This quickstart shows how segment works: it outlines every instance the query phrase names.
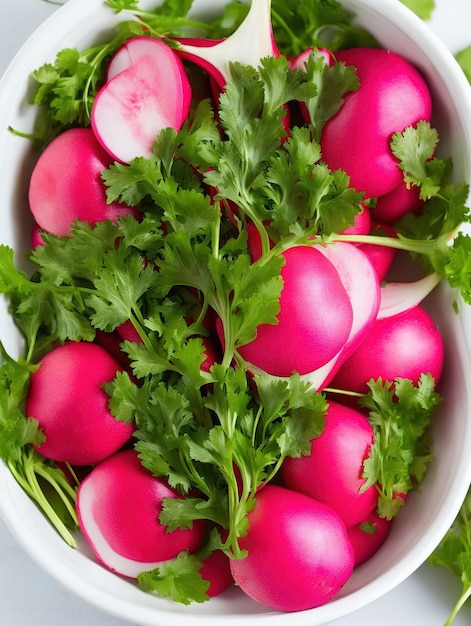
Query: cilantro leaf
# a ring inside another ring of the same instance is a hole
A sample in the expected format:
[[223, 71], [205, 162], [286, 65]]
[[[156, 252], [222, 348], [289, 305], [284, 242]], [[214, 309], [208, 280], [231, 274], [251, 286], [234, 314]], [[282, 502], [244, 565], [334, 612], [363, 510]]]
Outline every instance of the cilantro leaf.
[[163, 563], [157, 568], [149, 572], [144, 572], [138, 575], [138, 581], [141, 588], [147, 591], [151, 591], [156, 592], [159, 596], [171, 598], [176, 601], [187, 605], [194, 601], [200, 603], [209, 599], [207, 593], [210, 583], [203, 579], [199, 571], [202, 567], [202, 563], [197, 556], [189, 554], [188, 552], [180, 552], [176, 557]]
[[405, 6], [406, 6], [418, 15], [421, 19], [425, 20], [429, 20], [432, 16], [433, 12], [435, 8], [435, 0], [401, 0]]
[[455, 57], [457, 61], [464, 73], [469, 82], [471, 83], [471, 46], [468, 46], [456, 53]]
[[442, 400], [435, 390], [433, 378], [428, 374], [422, 374], [416, 387], [409, 379], [396, 379], [394, 383], [384, 382], [380, 379], [368, 383], [370, 392], [359, 400], [361, 405], [369, 411], [369, 419], [374, 431], [374, 441], [368, 458], [364, 463], [365, 489], [372, 485], [376, 485], [379, 491], [378, 513], [389, 520], [396, 515], [404, 503], [404, 495], [421, 484], [428, 463], [432, 460], [429, 431], [435, 409]]

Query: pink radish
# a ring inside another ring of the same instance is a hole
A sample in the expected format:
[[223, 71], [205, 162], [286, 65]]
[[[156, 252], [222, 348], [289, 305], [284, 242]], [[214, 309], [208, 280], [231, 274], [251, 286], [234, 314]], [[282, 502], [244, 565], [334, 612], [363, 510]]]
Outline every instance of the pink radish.
[[182, 551], [195, 552], [203, 541], [205, 523], [200, 520], [194, 522], [192, 528], [170, 532], [160, 523], [158, 518], [162, 508], [162, 501], [166, 498], [178, 498], [182, 497], [162, 479], [155, 477], [143, 467], [135, 450], [129, 449], [117, 453], [96, 466], [81, 484], [77, 496], [77, 511], [81, 530], [99, 561], [111, 570], [126, 577], [135, 578], [139, 573], [152, 570], [162, 562], [175, 557]]
[[114, 358], [101, 346], [85, 342], [69, 342], [54, 349], [43, 357], [39, 363], [39, 368], [32, 374], [26, 406], [27, 415], [38, 420], [39, 426], [43, 429], [46, 439], [37, 449], [42, 455], [55, 461], [68, 462], [73, 465], [91, 465], [101, 461], [118, 450], [129, 441], [134, 429], [134, 425], [120, 422], [115, 419], [108, 408], [108, 396], [103, 388], [104, 383], [112, 381], [122, 368]]
[[354, 220], [354, 224], [343, 231], [339, 234], [347, 235], [369, 234], [371, 226], [371, 219], [370, 210], [367, 206], [362, 206], [362, 210], [356, 215]]
[[116, 160], [127, 162], [138, 156], [151, 156], [153, 144], [162, 128], [171, 127], [179, 130], [188, 115], [191, 99], [191, 87], [182, 62], [173, 50], [161, 40], [145, 36], [130, 38], [118, 51], [110, 63], [108, 70], [109, 78], [97, 94], [92, 108], [91, 121], [94, 133], [107, 152]]
[[281, 272], [284, 283], [280, 299], [280, 310], [277, 324], [265, 324], [258, 327], [256, 339], [238, 349], [240, 354], [247, 362], [250, 370], [250, 365], [276, 376], [289, 376], [295, 371], [301, 374], [306, 374], [315, 370], [329, 362], [342, 348], [347, 340], [351, 330], [353, 317], [352, 308], [346, 291], [334, 266], [316, 247], [304, 246], [296, 246], [283, 252], [285, 263]]
[[203, 561], [203, 565], [199, 571], [203, 579], [210, 582], [210, 586], [206, 593], [210, 597], [214, 597], [224, 592], [225, 590], [234, 585], [234, 580], [232, 576], [229, 557], [225, 553], [220, 550], [215, 550]]
[[355, 568], [373, 556], [385, 541], [389, 534], [392, 524], [392, 520], [388, 520], [379, 516], [377, 512], [373, 511], [362, 523], [351, 527], [347, 529], [348, 537], [354, 550]]
[[32, 172], [29, 189], [29, 201], [30, 209], [39, 227], [44, 230], [58, 236], [68, 236], [75, 220], [85, 221], [91, 224], [108, 219], [115, 221], [119, 216], [136, 212], [131, 208], [116, 202], [107, 203], [105, 187], [101, 177], [101, 172], [112, 164], [112, 160], [96, 139], [91, 128], [76, 128], [65, 131], [54, 139], [41, 154]]
[[390, 148], [390, 141], [393, 133], [402, 131], [408, 126], [416, 124], [420, 120], [430, 121], [432, 109], [430, 93], [424, 80], [417, 70], [402, 56], [384, 49], [366, 48], [354, 48], [336, 53], [336, 60], [356, 67], [361, 86], [357, 91], [346, 94], [345, 101], [338, 113], [325, 124], [321, 141], [323, 159], [331, 169], [343, 169], [350, 177], [351, 186], [366, 193], [366, 197], [374, 197], [392, 192], [404, 179]]
[[420, 199], [420, 189], [416, 186], [407, 187], [403, 180], [397, 187], [387, 194], [378, 197], [376, 205], [372, 211], [374, 218], [378, 221], [392, 224], [397, 221], [408, 213], [419, 214], [425, 202]]
[[271, 21], [271, 0], [255, 0], [251, 4], [248, 14], [237, 30], [225, 39], [218, 41], [196, 40], [192, 45], [182, 38], [178, 51], [181, 57], [200, 65], [222, 89], [231, 78], [230, 64], [235, 62], [257, 68], [264, 57], [279, 55], [273, 36]]
[[416, 385], [421, 373], [430, 373], [437, 383], [440, 379], [443, 367], [444, 355], [443, 339], [431, 316], [420, 306], [416, 306], [401, 313], [376, 321], [367, 336], [351, 356], [344, 362], [334, 378], [332, 385], [342, 389], [364, 393], [368, 390], [367, 381], [381, 377], [385, 381], [394, 381], [396, 377], [411, 379]]
[[325, 604], [335, 596], [351, 575], [354, 561], [353, 550], [347, 536], [345, 525], [337, 514], [329, 507], [303, 494], [276, 485], [267, 485], [257, 493], [255, 507], [248, 515], [249, 525], [247, 535], [239, 539], [240, 547], [248, 551], [247, 556], [240, 560], [231, 560], [231, 570], [237, 585], [249, 596], [259, 603], [279, 611], [300, 611]]
[[373, 430], [365, 416], [358, 411], [330, 400], [327, 412], [325, 427], [321, 435], [311, 441], [311, 454], [297, 458], [287, 457], [283, 463], [282, 472], [284, 484], [289, 488], [305, 494], [329, 506], [339, 514], [347, 527], [361, 523], [377, 506], [378, 493], [374, 485], [362, 492], [366, 480], [362, 477], [364, 460], [368, 458], [374, 435]]
[[[360, 244], [359, 247], [369, 259], [377, 274], [379, 282], [385, 280], [397, 254], [397, 250], [392, 247], [375, 244], [367, 243], [365, 244]], [[373, 223], [369, 234], [374, 236], [381, 235], [379, 236], [398, 237], [395, 231], [390, 225]]]

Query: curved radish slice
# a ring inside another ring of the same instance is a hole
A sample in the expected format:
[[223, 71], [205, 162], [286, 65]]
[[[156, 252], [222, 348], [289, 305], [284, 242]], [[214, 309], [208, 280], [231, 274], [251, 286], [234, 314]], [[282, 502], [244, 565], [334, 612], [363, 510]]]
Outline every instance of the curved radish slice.
[[381, 304], [378, 312], [377, 319], [383, 319], [406, 311], [421, 303], [424, 298], [439, 284], [440, 278], [436, 273], [432, 273], [419, 280], [411, 282], [390, 282], [381, 288]]
[[91, 120], [92, 128], [97, 138], [107, 152], [115, 159], [126, 163], [139, 156], [150, 157], [155, 139], [163, 128], [172, 127], [179, 131], [188, 114], [191, 100], [191, 86], [181, 60], [169, 46], [160, 40], [144, 36], [132, 38], [126, 42], [111, 61], [108, 70], [109, 79], [99, 91], [92, 107]]
[[96, 139], [91, 128], [74, 128], [63, 132], [48, 145], [39, 158], [32, 172], [29, 189], [29, 206], [39, 228], [57, 236], [68, 236], [75, 220], [85, 221], [91, 224], [108, 219], [115, 220], [119, 216], [136, 212], [131, 208], [117, 202], [107, 203], [105, 187], [101, 177], [101, 172], [112, 164], [112, 160]]
[[[318, 246], [319, 250], [329, 259], [336, 269], [352, 304], [353, 316], [353, 321], [350, 334], [343, 347], [330, 363], [328, 368], [323, 369], [326, 375], [320, 386], [325, 386], [341, 365], [354, 351], [368, 333], [377, 318], [381, 299], [380, 284], [374, 268], [365, 254], [356, 246], [349, 243], [338, 242], [325, 246]], [[319, 373], [314, 373], [313, 381], [319, 379]]]
[[257, 68], [262, 58], [269, 56], [278, 56], [278, 52], [273, 35], [271, 21], [271, 0], [254, 0], [246, 17], [235, 32], [225, 39], [215, 42], [200, 41], [195, 45], [190, 45], [184, 39], [180, 40], [180, 47], [177, 51], [181, 57], [189, 60], [201, 66], [216, 82], [222, 89], [230, 79], [230, 63], [237, 62]]
[[77, 511], [80, 528], [99, 561], [111, 570], [124, 576], [135, 578], [139, 573], [151, 570], [186, 550], [193, 552], [199, 548], [203, 540], [205, 523], [201, 520], [195, 520], [191, 529], [177, 530], [170, 532], [158, 520], [164, 498], [181, 498], [182, 497], [162, 479], [155, 477], [143, 467], [137, 454], [132, 448], [117, 453], [96, 466], [82, 482], [77, 493]]

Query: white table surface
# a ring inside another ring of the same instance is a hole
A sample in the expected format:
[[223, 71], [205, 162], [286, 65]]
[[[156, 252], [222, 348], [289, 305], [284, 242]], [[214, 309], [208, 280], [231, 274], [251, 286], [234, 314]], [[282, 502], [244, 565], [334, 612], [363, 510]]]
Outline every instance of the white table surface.
[[[100, 612], [62, 588], [59, 583], [49, 577], [20, 549], [0, 519], [0, 626], [85, 626], [124, 626], [128, 623]], [[384, 626], [442, 626], [460, 592], [460, 583], [446, 571], [426, 564], [401, 585], [384, 597], [352, 615], [336, 622], [336, 626], [370, 626], [378, 624]], [[57, 5], [51, 4], [43, 0], [0, 0], [0, 74], [2, 74], [15, 53], [38, 25], [57, 9]], [[429, 25], [454, 53], [471, 42], [471, 0], [436, 0], [437, 8]], [[471, 624], [471, 609], [465, 608], [455, 621], [453, 626], [465, 626]]]

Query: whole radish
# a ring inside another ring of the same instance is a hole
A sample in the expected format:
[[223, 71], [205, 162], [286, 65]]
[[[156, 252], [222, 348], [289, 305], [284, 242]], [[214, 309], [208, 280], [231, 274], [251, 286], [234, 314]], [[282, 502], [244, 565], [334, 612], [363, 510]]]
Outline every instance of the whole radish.
[[416, 385], [421, 373], [430, 373], [437, 383], [440, 379], [443, 367], [444, 355], [443, 339], [439, 330], [428, 312], [422, 306], [418, 305], [401, 313], [377, 320], [367, 336], [356, 350], [342, 365], [332, 382], [332, 386], [361, 393], [368, 392], [368, 380], [381, 378], [386, 381], [392, 381], [396, 378], [410, 378]]
[[128, 442], [134, 430], [134, 425], [117, 421], [108, 408], [109, 398], [102, 385], [113, 380], [122, 367], [104, 348], [94, 343], [82, 342], [68, 342], [48, 352], [40, 361], [38, 369], [32, 374], [26, 404], [26, 412], [28, 416], [36, 419], [45, 435], [45, 440], [37, 449], [45, 457], [79, 466], [96, 464], [115, 452]]
[[152, 570], [162, 562], [175, 557], [182, 551], [195, 552], [203, 541], [205, 523], [200, 520], [194, 522], [191, 529], [180, 529], [170, 532], [158, 520], [163, 500], [167, 498], [182, 498], [180, 494], [169, 486], [163, 479], [153, 476], [147, 469], [143, 467], [137, 454], [132, 448], [115, 454], [96, 466], [81, 484], [77, 494], [77, 510], [80, 528], [99, 561], [111, 570], [124, 576], [133, 578], [142, 572]]
[[328, 505], [338, 513], [348, 528], [360, 523], [377, 507], [378, 493], [373, 485], [362, 492], [366, 479], [362, 478], [364, 461], [369, 455], [374, 436], [373, 430], [365, 416], [358, 411], [333, 401], [329, 401], [324, 430], [320, 436], [312, 440], [310, 454], [298, 458], [286, 457], [282, 467], [282, 475], [284, 483], [287, 487], [305, 494]]
[[30, 208], [39, 228], [58, 236], [68, 236], [75, 220], [85, 221], [91, 224], [99, 221], [108, 220], [116, 221], [119, 216], [136, 213], [133, 209], [117, 202], [107, 203], [105, 187], [101, 177], [101, 172], [112, 164], [113, 160], [101, 146], [90, 128], [74, 128], [65, 131], [56, 137], [41, 154], [33, 170], [30, 181], [28, 198]]
[[241, 548], [247, 550], [247, 556], [239, 560], [231, 560], [231, 570], [236, 583], [252, 599], [270, 608], [281, 611], [300, 611], [322, 605], [334, 597], [350, 577], [354, 563], [353, 549], [348, 539], [346, 528], [340, 517], [329, 507], [303, 494], [275, 485], [267, 485], [257, 493], [255, 508], [248, 515], [248, 533], [239, 540]]
[[216, 550], [203, 560], [203, 564], [199, 571], [203, 579], [209, 581], [210, 585], [206, 592], [209, 597], [214, 597], [224, 592], [225, 590], [234, 585], [234, 580], [232, 576], [229, 557], [222, 550]]
[[361, 87], [356, 91], [347, 93], [341, 110], [325, 124], [321, 138], [322, 157], [332, 170], [343, 169], [350, 177], [350, 183], [357, 191], [364, 192], [366, 197], [376, 197], [390, 192], [401, 183], [403, 175], [390, 148], [392, 133], [399, 132], [421, 120], [430, 121], [432, 111], [431, 96], [425, 81], [414, 66], [401, 55], [383, 49], [363, 47], [339, 51], [335, 55], [338, 62], [356, 67]]
[[356, 567], [363, 563], [374, 555], [388, 537], [393, 521], [380, 517], [376, 511], [372, 511], [363, 522], [347, 529], [348, 536], [354, 550], [355, 566]]
[[424, 203], [420, 198], [420, 189], [416, 186], [408, 186], [402, 181], [397, 187], [387, 194], [378, 197], [375, 207], [372, 210], [372, 215], [376, 221], [392, 224], [400, 219], [405, 215], [409, 213], [418, 214], [423, 207]]
[[285, 263], [281, 272], [284, 283], [280, 299], [280, 310], [277, 324], [265, 324], [258, 327], [256, 339], [238, 349], [240, 354], [250, 365], [276, 376], [289, 376], [296, 370], [300, 375], [312, 372], [332, 359], [344, 345], [349, 336], [353, 318], [352, 307], [346, 291], [334, 266], [317, 248], [308, 246], [295, 246], [283, 252]]

